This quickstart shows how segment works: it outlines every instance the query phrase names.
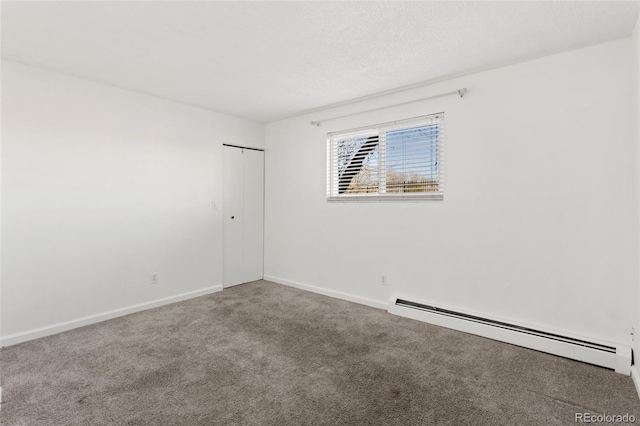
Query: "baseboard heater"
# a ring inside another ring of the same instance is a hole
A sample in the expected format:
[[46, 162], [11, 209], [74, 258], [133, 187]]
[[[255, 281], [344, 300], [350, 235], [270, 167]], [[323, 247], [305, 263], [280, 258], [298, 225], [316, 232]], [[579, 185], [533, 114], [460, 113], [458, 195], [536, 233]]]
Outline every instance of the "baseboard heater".
[[612, 369], [621, 374], [630, 375], [632, 359], [631, 348], [625, 345], [618, 345], [605, 342], [592, 341], [573, 336], [569, 336], [488, 318], [451, 309], [447, 307], [438, 306], [398, 295], [392, 295], [389, 305], [388, 312], [394, 314], [508, 343], [577, 360]]

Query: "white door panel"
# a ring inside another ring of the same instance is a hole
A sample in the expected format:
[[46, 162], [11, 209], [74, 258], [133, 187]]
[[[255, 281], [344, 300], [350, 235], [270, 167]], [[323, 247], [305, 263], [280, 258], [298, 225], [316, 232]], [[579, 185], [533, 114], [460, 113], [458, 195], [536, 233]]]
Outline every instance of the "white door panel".
[[264, 152], [252, 150], [244, 150], [244, 254], [245, 282], [257, 280], [263, 278], [263, 229], [264, 207]]
[[243, 159], [242, 150], [225, 146], [223, 150], [224, 155], [223, 180], [223, 286], [227, 287], [245, 282], [243, 274], [244, 253], [243, 246], [244, 234], [242, 217], [243, 213]]

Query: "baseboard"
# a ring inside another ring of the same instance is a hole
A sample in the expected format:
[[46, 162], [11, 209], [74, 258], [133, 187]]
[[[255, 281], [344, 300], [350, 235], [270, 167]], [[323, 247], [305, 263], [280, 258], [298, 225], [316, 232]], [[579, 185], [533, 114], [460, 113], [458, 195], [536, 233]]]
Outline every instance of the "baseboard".
[[640, 369], [638, 369], [638, 365], [633, 365], [631, 368], [631, 375], [637, 392], [640, 399]]
[[0, 338], [0, 347], [9, 346], [35, 339], [51, 335], [107, 320], [137, 312], [173, 303], [190, 299], [212, 293], [222, 291], [222, 285], [218, 285], [210, 287], [155, 300], [109, 311], [47, 326], [33, 329], [18, 333], [13, 334]]
[[[619, 373], [627, 376], [631, 374], [631, 348], [626, 345], [602, 341], [582, 336], [578, 336], [558, 330], [551, 330], [529, 324], [524, 324], [499, 318], [494, 318], [473, 312], [465, 312], [463, 314], [472, 315], [474, 319], [456, 317], [443, 312], [464, 312], [449, 306], [437, 305], [440, 309], [440, 313], [396, 304], [397, 299], [408, 300], [428, 306], [435, 306], [431, 303], [417, 300], [414, 298], [393, 294], [389, 302], [389, 313], [487, 338], [600, 366], [612, 369]], [[483, 318], [498, 321], [505, 326], [511, 324], [525, 328], [532, 332], [524, 332], [501, 326], [494, 326], [478, 320]], [[535, 335], [535, 329], [548, 335]], [[573, 338], [576, 342], [568, 340]]]
[[379, 301], [370, 298], [358, 296], [351, 294], [302, 283], [278, 277], [265, 275], [263, 279], [269, 281], [304, 290], [344, 300], [377, 308], [386, 310], [388, 306], [388, 302]]

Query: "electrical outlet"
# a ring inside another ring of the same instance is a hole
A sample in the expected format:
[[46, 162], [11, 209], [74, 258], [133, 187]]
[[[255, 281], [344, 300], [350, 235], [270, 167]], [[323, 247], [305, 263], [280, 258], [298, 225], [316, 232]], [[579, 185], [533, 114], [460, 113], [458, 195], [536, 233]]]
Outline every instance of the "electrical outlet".
[[156, 273], [152, 274], [151, 273], [150, 279], [150, 283], [151, 285], [155, 285], [158, 284], [158, 274]]
[[380, 277], [380, 283], [382, 286], [386, 286], [387, 284], [387, 278], [386, 274], [382, 274]]

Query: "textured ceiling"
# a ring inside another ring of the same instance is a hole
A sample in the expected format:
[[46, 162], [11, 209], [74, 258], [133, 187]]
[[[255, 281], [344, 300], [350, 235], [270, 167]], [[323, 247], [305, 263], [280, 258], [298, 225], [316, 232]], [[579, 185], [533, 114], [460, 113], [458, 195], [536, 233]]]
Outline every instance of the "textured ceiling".
[[3, 2], [1, 6], [1, 57], [216, 111], [266, 122], [298, 114], [304, 111], [400, 87], [522, 61], [533, 58], [630, 36], [638, 15], [639, 2], [67, 2]]

